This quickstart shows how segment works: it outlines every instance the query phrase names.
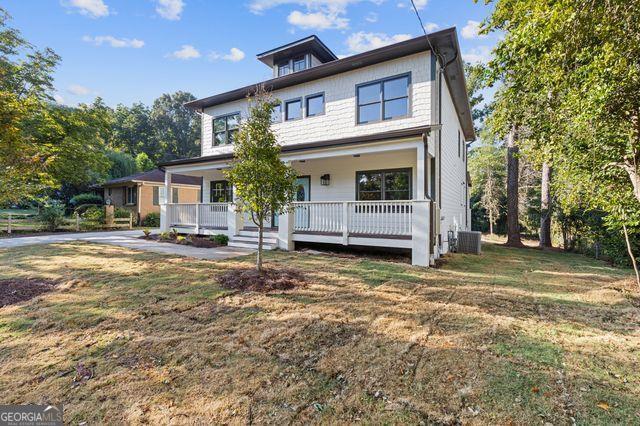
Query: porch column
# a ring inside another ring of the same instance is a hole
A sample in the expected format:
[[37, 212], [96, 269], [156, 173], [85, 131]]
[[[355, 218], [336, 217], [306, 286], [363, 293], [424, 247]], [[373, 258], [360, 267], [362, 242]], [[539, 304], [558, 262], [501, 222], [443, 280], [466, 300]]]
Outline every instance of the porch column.
[[292, 211], [286, 211], [286, 212], [278, 216], [278, 246], [281, 250], [290, 251], [294, 251], [294, 243], [292, 239], [293, 230], [294, 224], [294, 217]]
[[412, 205], [412, 265], [428, 267], [430, 260], [429, 253], [429, 213], [430, 201], [425, 199], [420, 200], [413, 200]]
[[417, 146], [416, 152], [417, 151], [416, 189], [416, 194], [413, 198], [416, 200], [422, 200], [426, 199], [426, 178], [427, 174], [426, 165], [426, 149], [424, 143], [422, 143]]
[[233, 202], [228, 203], [227, 218], [227, 234], [230, 239], [239, 233], [243, 226], [243, 220], [242, 213], [236, 210], [236, 203], [235, 205], [237, 199], [235, 195], [236, 193], [235, 186], [233, 189]]
[[172, 200], [171, 199], [171, 185], [172, 175], [170, 171], [165, 171], [165, 180], [164, 184], [165, 194], [165, 199], [163, 204], [162, 202], [160, 206], [161, 222], [160, 227], [162, 232], [168, 232], [170, 227], [169, 220], [170, 207], [169, 206]]

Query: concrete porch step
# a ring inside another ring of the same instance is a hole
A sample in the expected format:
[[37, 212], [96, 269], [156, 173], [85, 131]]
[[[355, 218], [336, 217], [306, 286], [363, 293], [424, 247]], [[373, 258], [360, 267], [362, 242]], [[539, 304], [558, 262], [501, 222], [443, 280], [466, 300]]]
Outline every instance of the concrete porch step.
[[[248, 242], [242, 241], [229, 241], [228, 246], [230, 247], [243, 248], [247, 248], [257, 250], [258, 248], [258, 243], [256, 239], [255, 242], [251, 241], [252, 242], [246, 241]], [[273, 250], [277, 248], [277, 244], [271, 244], [263, 243], [262, 250]]]
[[[258, 238], [258, 231], [256, 230], [241, 230], [238, 232], [238, 236], [249, 237], [253, 237]], [[263, 238], [272, 238], [277, 239], [278, 234], [279, 233], [270, 231], [271, 232], [263, 232]]]
[[[231, 241], [244, 242], [255, 242], [257, 245], [258, 239], [257, 235], [256, 237], [252, 236], [234, 235], [231, 239]], [[264, 237], [263, 235], [263, 243], [268, 244], [277, 244], [277, 238], [273, 237]]]

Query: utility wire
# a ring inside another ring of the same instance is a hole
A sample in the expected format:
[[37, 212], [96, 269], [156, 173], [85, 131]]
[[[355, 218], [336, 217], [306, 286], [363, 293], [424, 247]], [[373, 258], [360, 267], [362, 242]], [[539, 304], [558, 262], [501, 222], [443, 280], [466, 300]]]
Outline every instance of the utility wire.
[[430, 38], [426, 30], [420, 15], [416, 6], [414, 0], [410, 0], [412, 5], [412, 7], [418, 20], [420, 24], [420, 26], [424, 34], [429, 45], [430, 49], [430, 50], [441, 60], [436, 62], [442, 62], [440, 63], [442, 64], [438, 66], [442, 69], [442, 65], [444, 65], [444, 60], [431, 43]]

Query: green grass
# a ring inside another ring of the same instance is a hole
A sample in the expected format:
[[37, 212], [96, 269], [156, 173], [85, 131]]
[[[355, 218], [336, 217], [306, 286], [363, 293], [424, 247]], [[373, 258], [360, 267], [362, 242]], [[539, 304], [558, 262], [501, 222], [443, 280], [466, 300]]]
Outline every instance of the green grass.
[[[224, 261], [200, 261], [80, 242], [0, 251], [0, 279], [22, 277], [58, 280], [57, 290], [21, 304], [0, 308], [0, 395], [5, 396], [4, 404], [46, 400], [65, 404], [65, 420], [77, 423], [184, 423], [204, 418], [213, 423], [253, 423], [498, 424], [570, 424], [574, 418], [577, 424], [638, 424], [640, 420], [640, 316], [637, 293], [628, 270], [613, 268], [578, 255], [485, 245], [483, 255], [450, 255], [441, 269], [425, 269], [379, 260], [277, 252], [266, 253], [266, 264], [274, 268], [291, 267], [304, 271], [309, 285], [291, 291], [267, 294], [241, 294], [219, 288], [215, 277], [230, 268], [252, 267], [253, 256]], [[80, 362], [94, 370], [94, 377], [85, 383], [74, 383], [75, 368]]]

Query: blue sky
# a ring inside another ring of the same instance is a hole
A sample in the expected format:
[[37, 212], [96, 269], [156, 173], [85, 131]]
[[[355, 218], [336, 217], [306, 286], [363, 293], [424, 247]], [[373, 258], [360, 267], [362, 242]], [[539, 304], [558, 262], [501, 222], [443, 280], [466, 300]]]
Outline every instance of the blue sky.
[[[51, 47], [63, 58], [55, 74], [56, 97], [59, 102], [74, 105], [100, 96], [111, 106], [121, 103], [128, 105], [140, 101], [150, 105], [161, 94], [180, 90], [192, 92], [197, 98], [207, 96], [270, 78], [271, 71], [255, 58], [255, 54], [315, 33], [339, 56], [349, 55], [422, 34], [420, 26], [408, 0], [5, 0], [2, 5], [13, 17], [10, 25], [20, 30], [25, 38], [38, 48]], [[496, 35], [482, 36], [477, 34], [477, 26], [491, 11], [481, 0], [478, 5], [471, 0], [415, 0], [427, 30], [431, 31], [452, 26], [457, 27], [464, 59], [472, 61], [486, 61], [496, 40]]]

